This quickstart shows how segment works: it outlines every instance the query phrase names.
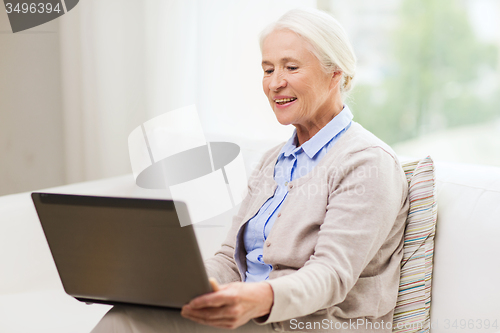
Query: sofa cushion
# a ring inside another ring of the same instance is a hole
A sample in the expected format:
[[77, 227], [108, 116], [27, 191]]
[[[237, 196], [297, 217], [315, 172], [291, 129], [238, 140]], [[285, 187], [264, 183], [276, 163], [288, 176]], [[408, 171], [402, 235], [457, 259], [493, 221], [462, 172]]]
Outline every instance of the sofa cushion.
[[435, 162], [439, 206], [436, 230], [433, 278], [432, 284], [431, 329], [432, 333], [443, 333], [458, 332], [463, 333], [500, 332], [500, 288], [498, 282], [500, 275], [500, 168], [488, 166], [442, 162]]
[[401, 267], [401, 276], [397, 304], [395, 310], [393, 324], [393, 332], [423, 332], [428, 331], [430, 324], [430, 304], [433, 261], [435, 227], [437, 215], [436, 192], [434, 166], [433, 160], [429, 156], [423, 159], [402, 164], [409, 184], [409, 189], [408, 193], [410, 204], [404, 238], [404, 252]]

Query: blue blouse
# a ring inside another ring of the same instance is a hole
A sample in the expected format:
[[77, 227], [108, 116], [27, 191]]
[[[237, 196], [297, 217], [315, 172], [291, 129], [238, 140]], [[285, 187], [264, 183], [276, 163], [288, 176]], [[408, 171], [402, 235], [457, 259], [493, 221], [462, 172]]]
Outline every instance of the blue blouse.
[[296, 130], [280, 152], [274, 170], [274, 179], [278, 185], [273, 197], [269, 198], [262, 206], [257, 214], [248, 221], [243, 235], [245, 248], [247, 253], [246, 258], [247, 267], [246, 276], [246, 282], [258, 282], [268, 279], [273, 266], [265, 263], [263, 257], [263, 246], [275, 221], [283, 202], [286, 198], [288, 193], [288, 182], [300, 178], [311, 171], [333, 146], [350, 126], [353, 116], [348, 107], [344, 105], [343, 110], [310, 139], [299, 147], [296, 146]]

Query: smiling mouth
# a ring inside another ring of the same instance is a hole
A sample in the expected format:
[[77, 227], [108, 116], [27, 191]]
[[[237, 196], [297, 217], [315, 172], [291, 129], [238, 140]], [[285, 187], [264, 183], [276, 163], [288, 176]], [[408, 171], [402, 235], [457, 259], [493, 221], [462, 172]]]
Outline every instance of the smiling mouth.
[[275, 104], [276, 103], [280, 105], [283, 105], [294, 101], [298, 98], [293, 97], [292, 98], [278, 99], [275, 100]]

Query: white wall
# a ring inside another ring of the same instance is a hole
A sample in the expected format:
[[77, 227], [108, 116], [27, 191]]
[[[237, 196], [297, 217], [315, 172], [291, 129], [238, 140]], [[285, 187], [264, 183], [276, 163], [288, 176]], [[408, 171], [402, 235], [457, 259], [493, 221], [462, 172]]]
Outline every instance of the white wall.
[[6, 12], [1, 4], [0, 9], [0, 195], [31, 190], [63, 184], [65, 179], [61, 94], [59, 43], [58, 23], [54, 21], [27, 31], [13, 34], [11, 30]]

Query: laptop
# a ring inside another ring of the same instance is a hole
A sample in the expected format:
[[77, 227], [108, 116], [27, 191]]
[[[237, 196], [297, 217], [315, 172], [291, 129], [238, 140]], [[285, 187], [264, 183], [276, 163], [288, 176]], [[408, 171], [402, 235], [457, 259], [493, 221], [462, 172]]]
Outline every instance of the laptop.
[[43, 193], [32, 193], [32, 198], [65, 291], [69, 295], [85, 303], [128, 304], [174, 308], [180, 308], [195, 297], [212, 291], [203, 262], [192, 224], [181, 228], [177, 213], [189, 217], [186, 204], [169, 200], [105, 197]]

